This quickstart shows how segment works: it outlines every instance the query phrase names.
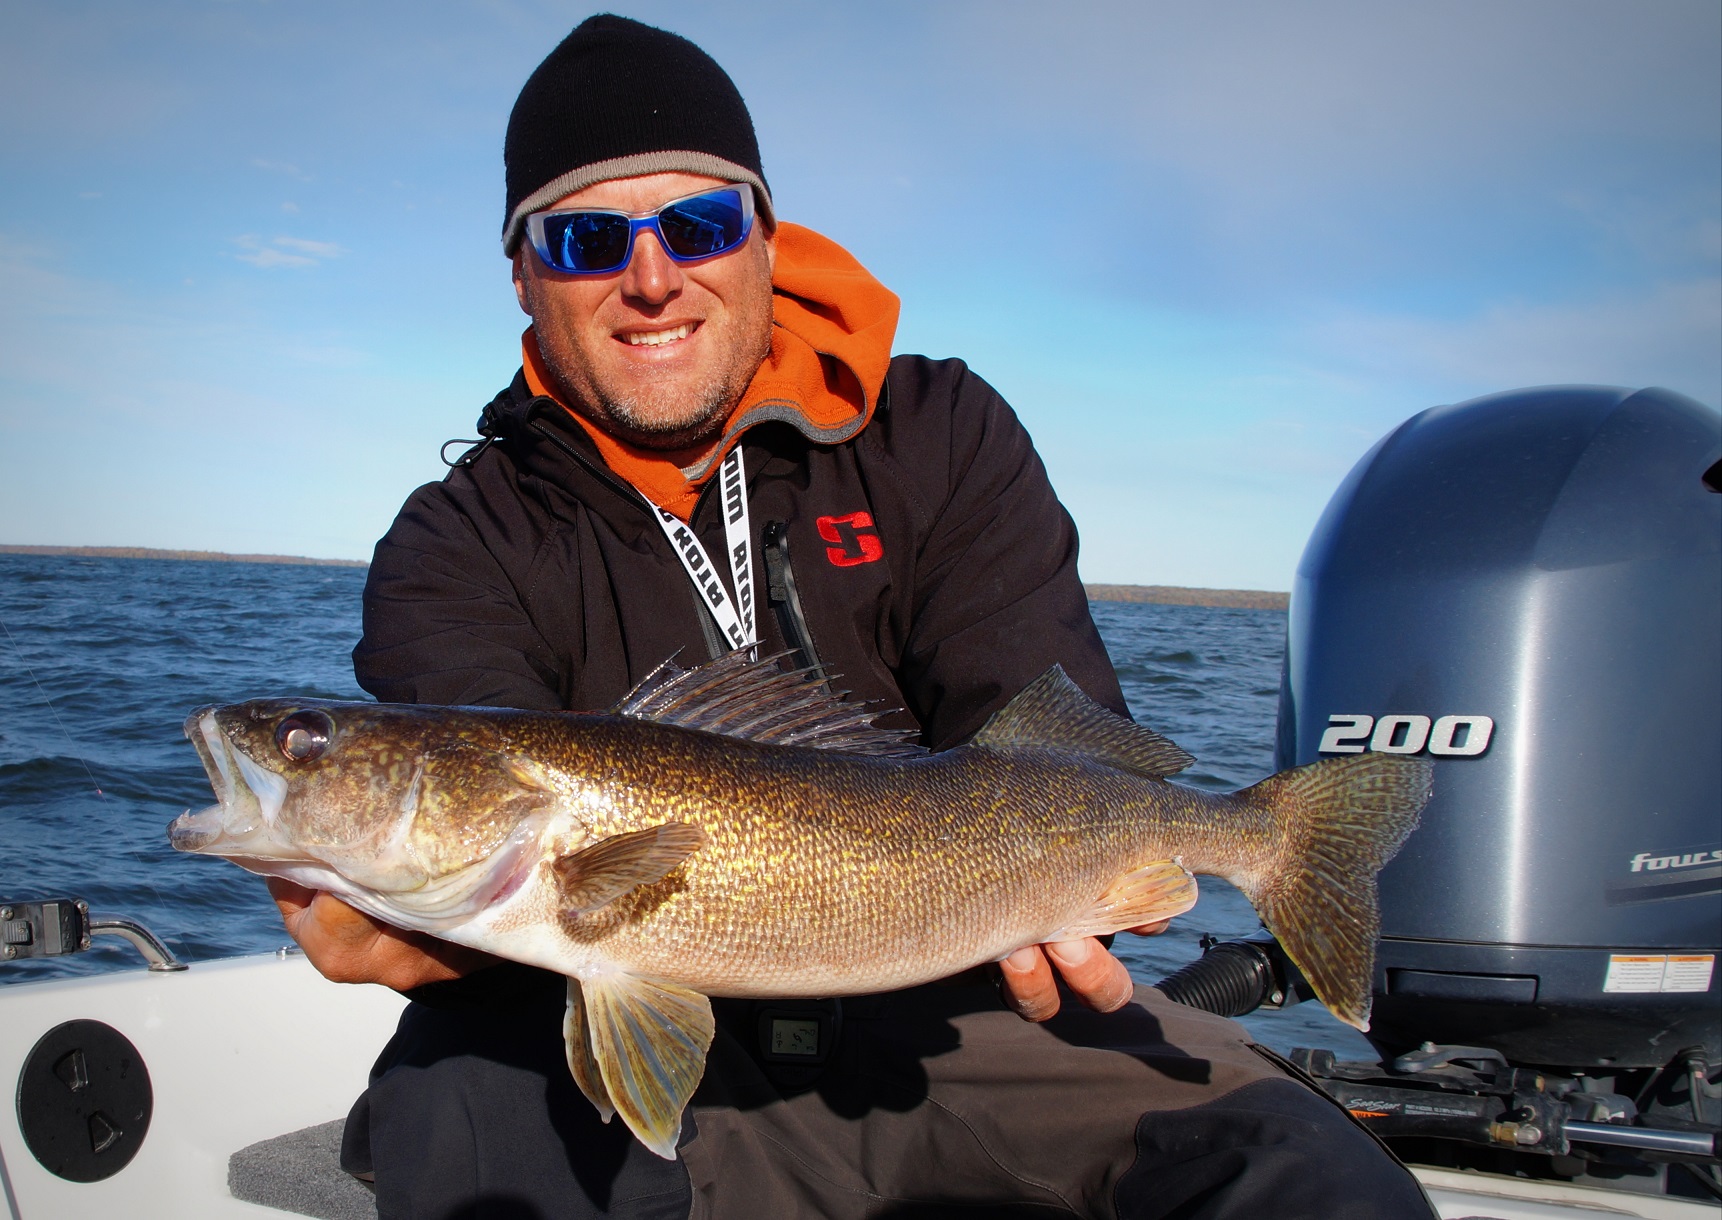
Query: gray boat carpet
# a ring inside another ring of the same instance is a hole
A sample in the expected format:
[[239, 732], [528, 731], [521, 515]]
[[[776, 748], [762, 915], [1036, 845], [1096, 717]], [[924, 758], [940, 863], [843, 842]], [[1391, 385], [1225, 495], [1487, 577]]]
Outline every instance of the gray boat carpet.
[[320, 1220], [375, 1220], [377, 1212], [371, 1187], [342, 1170], [339, 1161], [344, 1119], [338, 1119], [259, 1142], [233, 1153], [228, 1162], [228, 1185], [231, 1195], [241, 1200]]

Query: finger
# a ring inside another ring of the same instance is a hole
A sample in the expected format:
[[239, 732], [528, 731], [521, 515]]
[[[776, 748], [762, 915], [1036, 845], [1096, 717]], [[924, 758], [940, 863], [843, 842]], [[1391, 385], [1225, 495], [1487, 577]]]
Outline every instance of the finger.
[[405, 992], [424, 984], [457, 978], [499, 960], [483, 952], [389, 925], [327, 893], [319, 892], [302, 924], [300, 942], [315, 967], [334, 982], [377, 983]]
[[1163, 933], [1170, 926], [1171, 920], [1167, 919], [1127, 929], [1131, 933], [1139, 935], [1157, 935]]
[[1091, 936], [1080, 940], [1054, 943], [1046, 946], [1047, 953], [1066, 983], [1086, 1005], [1098, 1011], [1109, 1012], [1121, 1007], [1130, 1001], [1134, 992], [1134, 985], [1126, 968]]
[[285, 927], [317, 970], [332, 981], [347, 983], [378, 983], [402, 991], [461, 976], [499, 961], [489, 954], [388, 925], [329, 894], [280, 878], [267, 878], [268, 889], [281, 910]]
[[264, 879], [268, 891], [280, 910], [284, 921], [300, 913], [311, 904], [317, 893], [315, 890], [285, 878], [272, 876]]
[[500, 963], [502, 959], [478, 950], [414, 933], [401, 933], [402, 942], [399, 953], [379, 953], [384, 963], [377, 981], [398, 991], [406, 991], [428, 983], [451, 980]]
[[[296, 910], [282, 909], [287, 929], [315, 968], [332, 982], [378, 982], [379, 963], [374, 958], [379, 936], [379, 926], [337, 898], [323, 891], [310, 891], [310, 901]], [[289, 894], [289, 901], [296, 901], [301, 895]]]
[[390, 926], [359, 910], [326, 891], [318, 891], [308, 911], [308, 917], [320, 934], [332, 940], [352, 944], [363, 944], [378, 936], [394, 930]]
[[1039, 1022], [1049, 1019], [1058, 1012], [1059, 1002], [1056, 982], [1045, 955], [1039, 946], [1030, 946], [1015, 951], [999, 963], [1001, 978], [1000, 994], [1007, 1006], [1025, 1020]]

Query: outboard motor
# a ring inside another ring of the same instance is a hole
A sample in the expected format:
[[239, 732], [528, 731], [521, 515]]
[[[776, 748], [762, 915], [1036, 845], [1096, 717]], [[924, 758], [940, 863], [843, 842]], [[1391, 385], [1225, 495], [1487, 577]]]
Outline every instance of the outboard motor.
[[1421, 412], [1374, 446], [1336, 491], [1305, 549], [1292, 598], [1278, 740], [1279, 767], [1370, 750], [1435, 758], [1434, 795], [1417, 830], [1380, 877], [1383, 919], [1370, 1038], [1388, 1056], [1422, 1044], [1487, 1042], [1515, 1063], [1606, 1069], [1662, 1067], [1676, 1050], [1695, 1045], [1722, 1064], [1722, 993], [1715, 960], [1722, 943], [1722, 496], [1715, 485], [1722, 430], [1717, 413], [1668, 391], [1565, 387], [1508, 393]]
[[[1359, 462], [1332, 497], [1303, 554], [1291, 600], [1277, 747], [1279, 768], [1367, 750], [1434, 758], [1433, 796], [1418, 828], [1380, 876], [1382, 919], [1370, 1037], [1382, 1064], [1338, 1063], [1331, 1051], [1299, 1051], [1293, 1059], [1382, 1135], [1421, 1139], [1415, 1159], [1495, 1168], [1429, 1147], [1430, 1137], [1542, 1155], [1542, 1174], [1714, 1194], [1722, 1047], [1722, 599], [1722, 416], [1673, 392], [1574, 386], [1521, 390], [1425, 411], [1395, 429]], [[1272, 944], [1233, 942], [1234, 964], [1254, 952], [1266, 992], [1296, 989]], [[1662, 1166], [1672, 1160], [1693, 1170], [1669, 1179]]]

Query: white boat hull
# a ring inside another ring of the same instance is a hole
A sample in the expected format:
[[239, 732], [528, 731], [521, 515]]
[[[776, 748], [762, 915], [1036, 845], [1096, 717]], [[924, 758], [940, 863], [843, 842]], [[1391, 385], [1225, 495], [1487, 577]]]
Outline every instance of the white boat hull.
[[[66, 1020], [95, 1019], [112, 1026], [132, 1042], [149, 1068], [155, 1107], [147, 1137], [132, 1162], [111, 1178], [92, 1183], [68, 1182], [46, 1171], [26, 1147], [13, 1106], [0, 1121], [0, 1192], [10, 1220], [138, 1220], [282, 1216], [281, 1211], [236, 1199], [228, 1189], [229, 1158], [251, 1145], [343, 1117], [364, 1086], [369, 1067], [394, 1027], [404, 1001], [386, 988], [329, 984], [297, 953], [198, 964], [181, 973], [124, 972], [90, 978], [0, 987], [0, 1083], [9, 1093], [31, 1049], [42, 1035]], [[1720, 1220], [1722, 1209], [1696, 1202], [1415, 1166], [1442, 1220], [1608, 1220]]]
[[9, 1097], [30, 1049], [45, 1032], [70, 1019], [95, 1019], [112, 1026], [134, 1044], [149, 1070], [155, 1105], [147, 1136], [132, 1162], [111, 1178], [91, 1183], [72, 1183], [47, 1172], [24, 1144], [15, 1107], [8, 1104], [0, 1124], [0, 1192], [13, 1220], [280, 1216], [280, 1212], [237, 1200], [228, 1190], [228, 1158], [248, 1145], [344, 1115], [365, 1085], [369, 1068], [397, 1022], [404, 1000], [383, 987], [333, 985], [296, 953], [201, 963], [177, 974], [130, 971], [81, 979], [0, 987], [0, 1085]]

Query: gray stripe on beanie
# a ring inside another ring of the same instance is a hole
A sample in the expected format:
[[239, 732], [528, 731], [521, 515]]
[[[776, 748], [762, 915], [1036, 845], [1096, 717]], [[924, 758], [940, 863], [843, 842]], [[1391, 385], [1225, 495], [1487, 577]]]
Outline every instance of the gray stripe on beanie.
[[675, 172], [693, 173], [753, 187], [757, 212], [769, 228], [775, 227], [776, 221], [768, 188], [760, 176], [747, 168], [712, 154], [689, 150], [669, 150], [635, 154], [602, 161], [572, 169], [530, 194], [518, 204], [506, 222], [502, 237], [505, 254], [512, 257], [523, 238], [526, 217], [568, 195], [601, 182], [658, 173]]

